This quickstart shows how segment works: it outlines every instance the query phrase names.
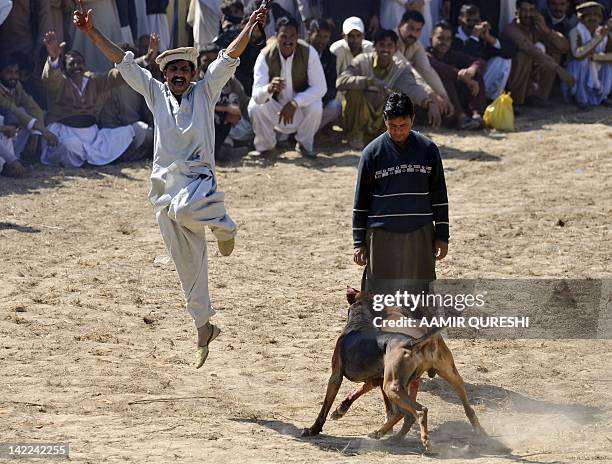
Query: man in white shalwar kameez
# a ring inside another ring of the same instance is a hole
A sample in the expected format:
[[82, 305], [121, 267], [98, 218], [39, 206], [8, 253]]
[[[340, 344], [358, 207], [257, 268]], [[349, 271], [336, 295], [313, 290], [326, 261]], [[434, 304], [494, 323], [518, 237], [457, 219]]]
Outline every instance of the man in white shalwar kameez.
[[74, 22], [116, 66], [127, 83], [143, 96], [154, 116], [155, 124], [154, 156], [150, 197], [165, 244], [174, 261], [184, 292], [187, 309], [193, 317], [198, 333], [196, 368], [202, 367], [209, 353], [208, 345], [221, 331], [208, 320], [214, 313], [209, 297], [208, 286], [207, 249], [205, 230], [208, 226], [217, 239], [221, 255], [228, 256], [233, 250], [236, 225], [226, 212], [223, 193], [217, 191], [214, 154], [214, 107], [222, 88], [232, 76], [239, 63], [239, 58], [248, 44], [250, 32], [258, 23], [264, 24], [266, 12], [260, 8], [251, 15], [246, 26], [226, 50], [221, 51], [216, 61], [210, 64], [203, 79], [194, 84], [197, 68], [197, 51], [191, 47], [169, 50], [159, 55], [156, 61], [163, 71], [166, 82], [162, 83], [154, 79], [148, 71], [136, 65], [132, 52], [125, 52], [94, 28], [91, 15], [81, 8], [74, 16]]

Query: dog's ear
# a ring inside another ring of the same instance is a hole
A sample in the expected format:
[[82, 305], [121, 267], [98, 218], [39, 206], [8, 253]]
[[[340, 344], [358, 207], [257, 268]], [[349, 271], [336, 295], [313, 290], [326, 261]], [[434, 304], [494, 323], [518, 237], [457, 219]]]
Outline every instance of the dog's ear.
[[346, 294], [347, 302], [351, 305], [355, 303], [359, 292], [357, 289], [347, 286]]

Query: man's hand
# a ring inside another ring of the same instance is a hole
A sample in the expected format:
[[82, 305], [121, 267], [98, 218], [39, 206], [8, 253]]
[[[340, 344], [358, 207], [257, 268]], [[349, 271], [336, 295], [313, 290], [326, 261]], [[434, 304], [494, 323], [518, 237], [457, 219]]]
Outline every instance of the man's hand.
[[441, 115], [437, 105], [434, 101], [430, 100], [427, 108], [428, 114], [428, 121], [430, 125], [434, 128], [440, 127], [442, 120]]
[[8, 138], [11, 138], [16, 136], [18, 131], [16, 126], [12, 125], [3, 125], [5, 126], [0, 126], [0, 133], [1, 133]]
[[609, 33], [609, 29], [607, 25], [601, 25], [596, 29], [595, 34], [598, 35], [600, 37], [604, 37]]
[[26, 172], [25, 168], [19, 160], [16, 160], [7, 164], [5, 167], [4, 173], [9, 177], [20, 178], [24, 176]]
[[45, 35], [43, 41], [46, 47], [49, 58], [53, 61], [63, 54], [64, 48], [67, 44], [65, 42], [59, 43], [57, 39], [54, 31], [48, 31]]
[[435, 93], [434, 97], [436, 105], [440, 113], [445, 115], [450, 116], [454, 113], [454, 108], [452, 104], [441, 96]]
[[448, 243], [444, 241], [436, 239], [434, 245], [434, 249], [433, 251], [435, 258], [436, 261], [439, 261], [445, 258], [448, 252]]
[[550, 34], [551, 31], [547, 25], [545, 19], [543, 15], [539, 13], [536, 13], [533, 20], [535, 28], [540, 32], [545, 35]]
[[77, 2], [79, 8], [73, 12], [73, 22], [76, 27], [83, 32], [87, 33], [93, 29], [92, 9], [86, 11], [83, 4], [83, 0], [78, 0]]
[[42, 135], [49, 145], [54, 146], [56, 146], [59, 142], [59, 140], [55, 134], [50, 131], [46, 128], [45, 127], [42, 131]]
[[274, 77], [270, 83], [268, 85], [268, 93], [275, 94], [282, 92], [285, 88], [286, 84], [284, 79], [279, 77]]
[[477, 81], [473, 78], [472, 74], [468, 68], [458, 71], [458, 79], [466, 85], [470, 91], [472, 96], [476, 96], [480, 91], [480, 87]]
[[367, 261], [367, 250], [365, 246], [361, 246], [363, 247], [358, 247], [354, 249], [353, 256], [354, 261], [357, 265], [362, 266], [366, 265]]
[[387, 84], [382, 80], [378, 78], [374, 77], [372, 77], [368, 79], [367, 84], [367, 89], [370, 90], [378, 91], [383, 92], [387, 92], [388, 90]]
[[254, 27], [259, 23], [263, 28], [266, 24], [267, 14], [267, 9], [263, 8], [263, 2], [262, 5], [250, 15], [249, 19], [245, 28], [250, 31]]
[[159, 52], [160, 40], [158, 33], [152, 33], [150, 36], [149, 45], [147, 53], [145, 57], [147, 63], [153, 63]]
[[239, 122], [242, 116], [239, 106], [229, 105], [228, 104], [225, 119], [225, 121], [233, 125], [234, 127]]
[[296, 102], [293, 100], [285, 104], [285, 105], [279, 114], [279, 123], [288, 124], [292, 124], [294, 116], [298, 106]]

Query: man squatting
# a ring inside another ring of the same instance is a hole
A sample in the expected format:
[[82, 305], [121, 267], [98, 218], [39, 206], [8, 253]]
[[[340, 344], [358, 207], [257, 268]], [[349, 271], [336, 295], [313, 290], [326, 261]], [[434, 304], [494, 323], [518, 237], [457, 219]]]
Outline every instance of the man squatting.
[[429, 283], [435, 279], [435, 261], [443, 259], [448, 251], [449, 228], [447, 192], [442, 162], [438, 148], [431, 140], [412, 129], [415, 112], [413, 104], [409, 97], [402, 93], [394, 93], [388, 97], [382, 114], [387, 131], [372, 141], [364, 150], [360, 161], [354, 201], [353, 220], [354, 260], [360, 266], [366, 265], [361, 290], [374, 294], [395, 294], [399, 289], [417, 294], [428, 289]]
[[116, 66], [125, 81], [136, 91], [142, 94], [155, 119], [154, 157], [149, 198], [154, 207], [158, 224], [167, 249], [175, 264], [186, 300], [187, 309], [193, 318], [198, 331], [198, 347], [196, 355], [196, 368], [201, 367], [207, 359], [209, 343], [219, 335], [220, 329], [208, 321], [215, 314], [210, 301], [208, 286], [207, 246], [205, 232], [207, 225], [217, 239], [220, 253], [226, 257], [233, 251], [236, 225], [224, 209], [224, 193], [217, 191], [214, 154], [214, 118], [215, 104], [223, 87], [233, 75], [239, 64], [239, 57], [248, 45], [250, 32], [258, 23], [265, 24], [266, 10], [261, 8], [252, 13], [245, 27], [234, 41], [209, 66], [203, 79], [194, 83], [197, 70], [197, 50], [192, 47], [184, 47], [165, 51], [156, 58], [166, 82], [162, 83], [153, 78], [149, 71], [135, 64], [133, 52], [125, 52], [94, 27], [91, 10], [85, 11], [80, 1], [80, 9], [74, 12], [74, 22]]

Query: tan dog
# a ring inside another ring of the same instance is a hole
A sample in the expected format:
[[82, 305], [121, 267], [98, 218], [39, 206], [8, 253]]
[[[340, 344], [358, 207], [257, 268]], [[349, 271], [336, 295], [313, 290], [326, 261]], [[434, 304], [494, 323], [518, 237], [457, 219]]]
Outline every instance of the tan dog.
[[414, 422], [418, 420], [421, 436], [421, 443], [425, 450], [429, 450], [429, 442], [427, 424], [427, 408], [415, 401], [416, 390], [412, 391], [414, 399], [408, 392], [408, 386], [421, 377], [424, 372], [434, 368], [442, 378], [449, 382], [462, 401], [466, 414], [476, 433], [485, 433], [468, 401], [463, 381], [456, 369], [452, 355], [442, 338], [438, 329], [418, 339], [405, 334], [384, 332], [375, 328], [372, 322], [374, 316], [371, 309], [371, 304], [367, 297], [354, 289], [347, 289], [347, 298], [350, 304], [347, 324], [337, 340], [332, 358], [332, 371], [323, 405], [317, 418], [311, 427], [303, 430], [302, 436], [313, 436], [320, 433], [344, 377], [352, 381], [365, 383], [349, 404], [362, 394], [381, 384], [383, 396], [390, 412], [384, 424], [369, 436], [376, 438], [384, 437], [403, 416], [404, 424], [397, 436], [402, 437], [407, 433]]

